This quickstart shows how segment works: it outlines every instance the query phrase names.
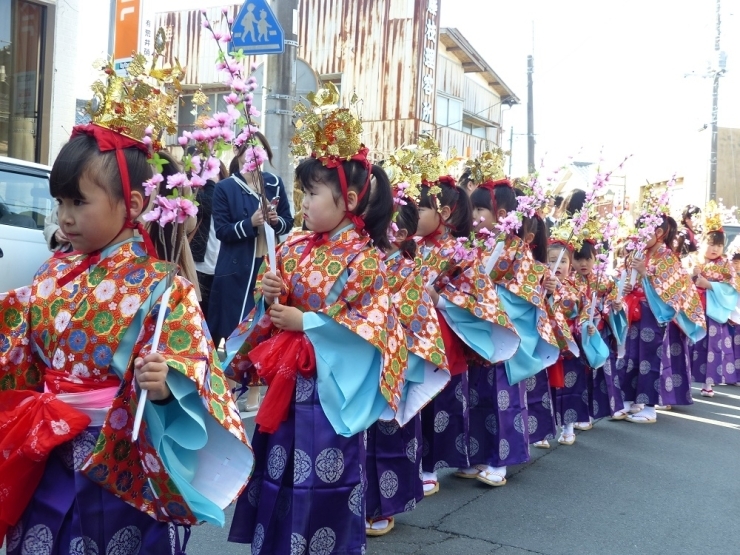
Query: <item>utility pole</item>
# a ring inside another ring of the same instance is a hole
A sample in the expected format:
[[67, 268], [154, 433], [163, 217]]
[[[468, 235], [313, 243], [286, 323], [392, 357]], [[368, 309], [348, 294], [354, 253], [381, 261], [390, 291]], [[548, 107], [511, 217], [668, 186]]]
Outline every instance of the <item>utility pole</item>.
[[508, 176], [511, 177], [512, 173], [513, 148], [513, 143], [514, 131], [513, 124], [510, 129], [509, 150], [509, 161]]
[[297, 29], [298, 25], [298, 0], [275, 0], [272, 4], [275, 15], [284, 31], [285, 39], [285, 49], [283, 53], [269, 56], [266, 75], [265, 134], [272, 149], [274, 172], [283, 179], [289, 203], [293, 205], [294, 167], [290, 149], [290, 142], [294, 133], [292, 119], [296, 98], [296, 60], [298, 45]]
[[718, 139], [718, 103], [719, 81], [725, 70], [720, 67], [721, 8], [721, 0], [716, 0], [716, 13], [715, 62], [717, 66], [714, 70], [712, 101], [711, 142], [710, 167], [709, 200], [716, 200], [717, 192], [717, 161]]
[[528, 170], [531, 175], [535, 172], [535, 149], [534, 126], [533, 103], [533, 74], [534, 70], [533, 63], [533, 56], [529, 55], [527, 58], [527, 73], [528, 91], [527, 114], [527, 127], [528, 149]]

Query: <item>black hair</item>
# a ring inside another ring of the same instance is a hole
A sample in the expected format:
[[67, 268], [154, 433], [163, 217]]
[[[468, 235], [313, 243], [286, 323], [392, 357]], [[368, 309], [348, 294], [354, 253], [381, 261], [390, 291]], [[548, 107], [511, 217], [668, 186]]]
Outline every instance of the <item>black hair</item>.
[[462, 174], [458, 180], [458, 185], [466, 190], [466, 192], [470, 190], [472, 185], [474, 191], [476, 187], [474, 183], [472, 183], [471, 175], [471, 171], [467, 168]]
[[521, 230], [522, 234], [522, 238], [529, 233], [534, 233], [534, 238], [530, 244], [530, 249], [535, 260], [543, 264], [547, 264], [548, 246], [548, 238], [549, 232], [545, 221], [538, 215], [536, 215], [532, 218], [525, 217], [523, 221]]
[[518, 205], [517, 198], [517, 190], [507, 185], [501, 185], [493, 188], [493, 194], [488, 188], [478, 188], [471, 194], [471, 201], [474, 208], [484, 208], [490, 210], [497, 219], [496, 212], [500, 209], [504, 209], [507, 213], [516, 209]]
[[720, 246], [724, 247], [725, 243], [725, 235], [724, 231], [718, 230], [716, 231], [707, 232], [704, 236], [705, 240], [709, 246]]
[[[388, 233], [394, 209], [392, 190], [388, 176], [380, 166], [371, 165], [371, 175], [376, 179], [373, 187], [368, 183], [366, 192], [359, 201], [353, 213], [362, 216], [365, 222], [365, 228], [377, 248], [386, 251], [391, 248]], [[336, 168], [327, 168], [318, 159], [310, 157], [301, 161], [296, 168], [295, 177], [302, 191], [311, 193], [315, 183], [323, 183], [331, 188], [335, 203], [343, 202], [338, 172]], [[358, 195], [368, 179], [368, 173], [363, 164], [358, 161], [352, 160], [341, 162], [349, 189], [355, 191]]]
[[694, 216], [701, 214], [701, 209], [694, 205], [687, 205], [684, 210], [682, 214], [682, 223], [685, 224], [685, 222]]
[[409, 199], [404, 199], [406, 204], [397, 206], [396, 211], [396, 218], [395, 223], [399, 230], [407, 230], [407, 239], [400, 243], [399, 248], [405, 257], [413, 259], [416, 254], [416, 244], [414, 237], [417, 232], [419, 217], [419, 212], [417, 207], [413, 200]]
[[[663, 242], [668, 248], [675, 252], [676, 248], [675, 244], [678, 233], [678, 227], [676, 221], [670, 216], [666, 215], [662, 215], [662, 220], [661, 225], [655, 230], [660, 229], [664, 230]], [[635, 226], [639, 228], [646, 216], [642, 215], [638, 219]]]
[[[110, 197], [115, 200], [122, 200], [124, 196], [122, 181], [115, 151], [101, 152], [95, 138], [86, 134], [80, 134], [71, 139], [61, 149], [51, 169], [49, 183], [51, 197], [82, 200], [79, 181], [85, 174], [99, 186], [107, 191]], [[144, 192], [143, 183], [152, 177], [151, 167], [147, 160], [147, 154], [132, 146], [123, 150], [128, 169], [130, 186], [132, 191]]]
[[555, 195], [553, 204], [554, 208], [559, 208], [562, 206], [564, 198], [562, 195]]
[[574, 260], [586, 260], [592, 258], [595, 260], [597, 254], [596, 250], [595, 245], [588, 241], [584, 241], [581, 248], [576, 252], [574, 254]]
[[735, 253], [732, 258], [733, 261], [740, 260], [740, 252], [736, 253]]
[[565, 206], [565, 210], [567, 217], [572, 217], [577, 212], [582, 209], [586, 199], [587, 194], [586, 191], [579, 189], [574, 189], [566, 198], [564, 201]]
[[451, 214], [445, 224], [450, 230], [451, 234], [455, 237], [467, 237], [470, 233], [472, 229], [472, 207], [467, 193], [464, 188], [457, 186], [453, 186], [442, 183], [437, 185], [442, 191], [437, 195], [429, 195], [430, 188], [425, 186], [421, 187], [421, 191], [419, 207], [437, 210], [446, 206], [451, 208]]
[[[237, 149], [236, 153], [229, 166], [229, 170], [230, 176], [241, 172], [241, 169], [239, 159], [250, 146], [250, 140], [245, 140]], [[265, 136], [259, 131], [252, 132], [251, 138], [256, 138], [257, 140], [263, 147], [270, 163], [272, 166], [273, 153], [269, 144]]]

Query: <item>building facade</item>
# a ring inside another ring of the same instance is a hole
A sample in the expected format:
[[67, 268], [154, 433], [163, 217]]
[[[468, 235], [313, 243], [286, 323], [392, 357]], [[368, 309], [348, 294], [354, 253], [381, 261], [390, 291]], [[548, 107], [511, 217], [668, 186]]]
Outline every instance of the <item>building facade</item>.
[[[302, 0], [299, 5], [298, 24], [298, 97], [323, 83], [332, 82], [339, 88], [345, 101], [355, 93], [360, 97], [365, 143], [379, 158], [403, 145], [416, 142], [420, 134], [434, 134], [445, 152], [454, 147], [460, 155], [473, 155], [501, 142], [501, 106], [515, 104], [520, 101], [456, 29], [439, 29], [441, 2], [434, 0]], [[214, 67], [218, 46], [201, 27], [202, 15], [200, 11], [157, 13], [155, 23], [165, 29], [169, 45], [165, 54], [173, 63], [176, 57], [186, 68], [185, 89], [202, 87], [211, 97], [212, 109], [220, 109], [220, 97], [225, 90]], [[181, 108], [180, 126], [183, 131], [193, 124], [190, 108]], [[259, 64], [257, 79], [261, 85], [266, 56], [256, 56], [247, 61]], [[222, 8], [205, 10], [209, 21], [222, 21]], [[241, 5], [225, 6], [228, 15], [235, 18]]]
[[0, 155], [41, 163], [50, 163], [68, 137], [74, 123], [75, 107], [74, 88], [72, 84], [75, 71], [79, 0], [0, 0]]

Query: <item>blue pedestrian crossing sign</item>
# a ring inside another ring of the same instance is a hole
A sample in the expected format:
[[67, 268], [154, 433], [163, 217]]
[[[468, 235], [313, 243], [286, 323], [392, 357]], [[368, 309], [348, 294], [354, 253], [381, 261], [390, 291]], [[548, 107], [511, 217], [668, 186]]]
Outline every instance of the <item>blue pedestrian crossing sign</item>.
[[284, 33], [275, 15], [265, 0], [247, 0], [239, 11], [232, 28], [232, 39], [231, 46], [232, 50], [242, 50], [246, 55], [269, 54], [276, 54], [284, 52]]

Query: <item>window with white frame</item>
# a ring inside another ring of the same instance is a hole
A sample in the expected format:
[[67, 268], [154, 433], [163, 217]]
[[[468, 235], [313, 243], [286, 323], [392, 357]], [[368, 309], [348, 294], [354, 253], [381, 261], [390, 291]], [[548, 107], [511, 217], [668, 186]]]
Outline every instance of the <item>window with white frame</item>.
[[462, 125], [462, 131], [475, 137], [486, 139], [487, 137], [487, 127], [480, 124], [468, 118], [465, 118]]
[[444, 126], [458, 130], [462, 130], [463, 122], [463, 105], [462, 100], [437, 93], [436, 102], [436, 122], [438, 126]]

